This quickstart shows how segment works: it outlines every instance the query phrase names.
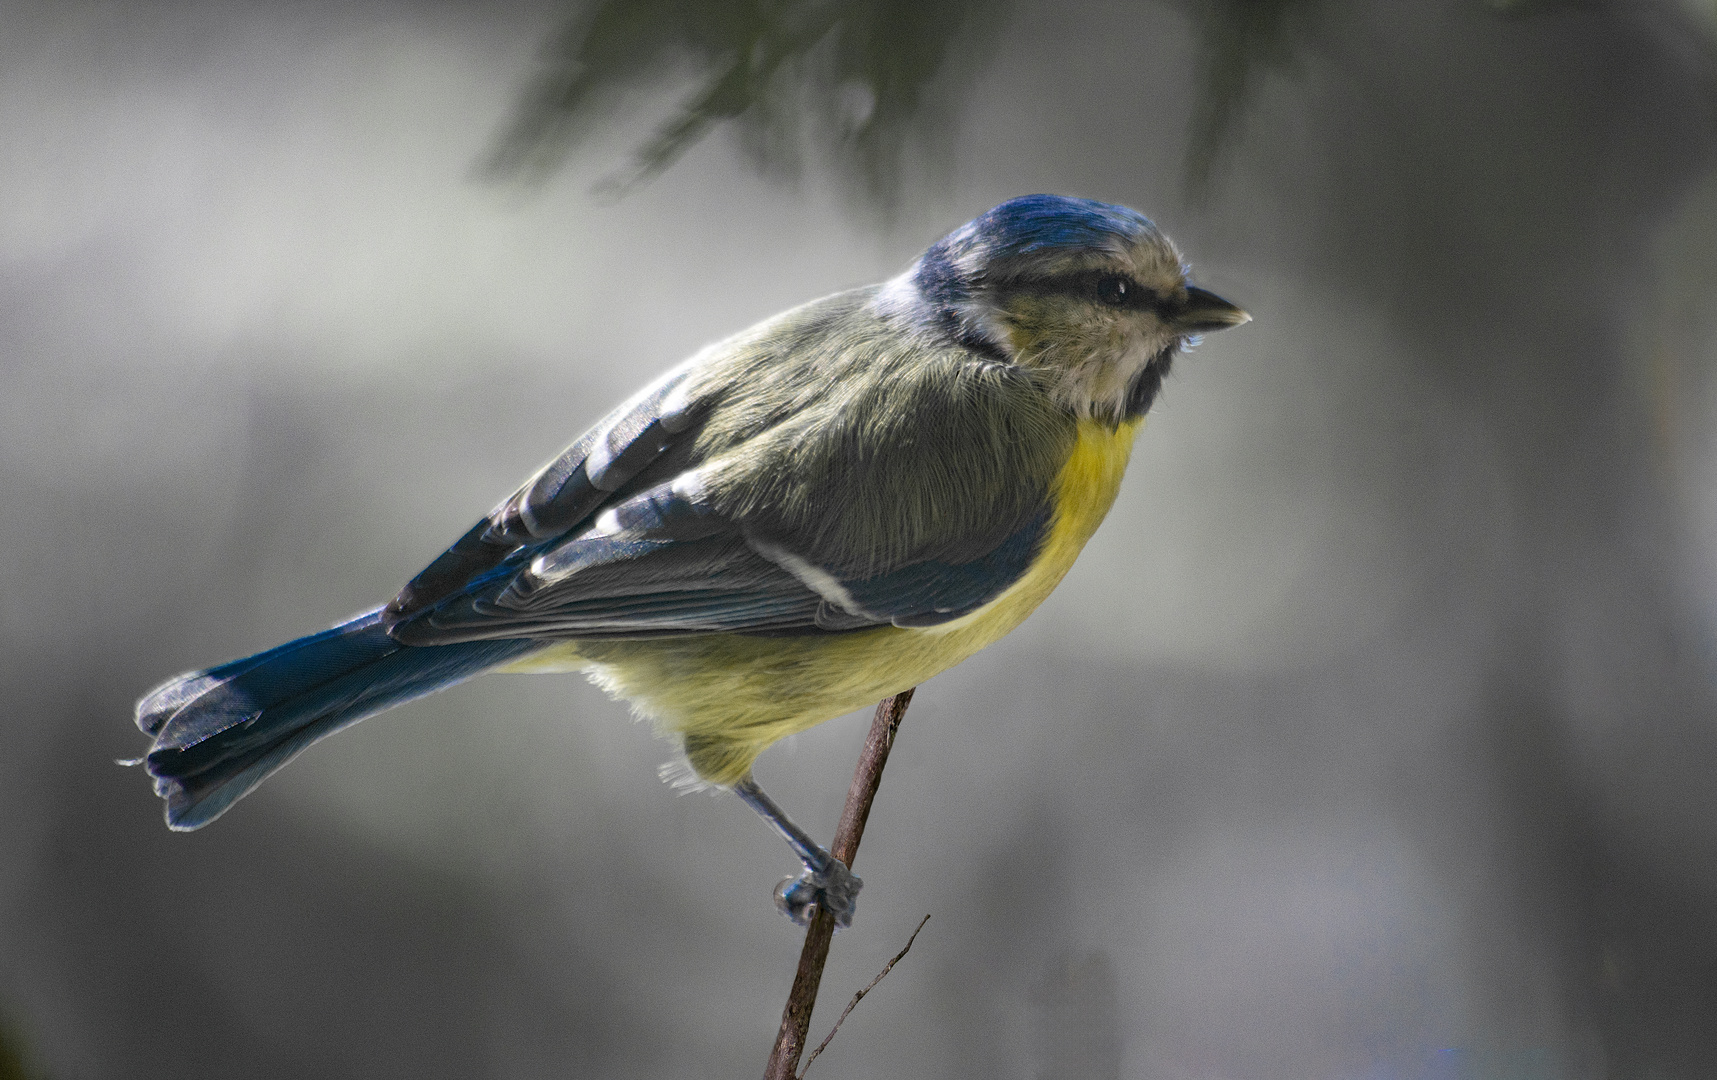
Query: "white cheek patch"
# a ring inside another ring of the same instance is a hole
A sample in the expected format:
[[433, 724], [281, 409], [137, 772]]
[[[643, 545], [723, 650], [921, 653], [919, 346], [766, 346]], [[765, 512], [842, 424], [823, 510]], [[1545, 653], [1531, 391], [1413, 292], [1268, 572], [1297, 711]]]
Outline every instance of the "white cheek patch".
[[1175, 336], [1160, 329], [1154, 331], [1141, 328], [1132, 329], [1118, 351], [1099, 350], [1069, 367], [1054, 391], [1059, 401], [1082, 417], [1119, 418], [1124, 414], [1135, 380], [1150, 362], [1173, 343]]

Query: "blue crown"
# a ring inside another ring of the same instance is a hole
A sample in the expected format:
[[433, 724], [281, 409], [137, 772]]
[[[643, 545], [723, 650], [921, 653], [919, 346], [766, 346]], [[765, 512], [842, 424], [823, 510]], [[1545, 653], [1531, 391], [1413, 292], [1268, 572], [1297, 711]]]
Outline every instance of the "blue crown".
[[[937, 246], [982, 248], [981, 256], [990, 261], [1075, 249], [1106, 248], [1132, 244], [1145, 235], [1155, 233], [1155, 226], [1149, 219], [1127, 207], [1083, 199], [1041, 194], [1020, 197], [1000, 204], [944, 238]], [[967, 252], [949, 250], [949, 254], [964, 263]]]
[[1127, 207], [1085, 199], [1041, 194], [1018, 197], [1000, 204], [935, 242], [921, 258], [913, 276], [923, 296], [942, 305], [967, 299], [974, 279], [982, 274], [1006, 276], [1022, 262], [1034, 263], [1050, 256], [1096, 250], [1121, 251], [1158, 230], [1148, 218]]

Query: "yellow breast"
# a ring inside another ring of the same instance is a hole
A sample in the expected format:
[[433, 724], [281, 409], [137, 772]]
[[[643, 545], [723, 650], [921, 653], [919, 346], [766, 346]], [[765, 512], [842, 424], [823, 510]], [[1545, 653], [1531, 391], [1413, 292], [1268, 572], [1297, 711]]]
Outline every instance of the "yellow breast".
[[884, 627], [842, 635], [791, 637], [712, 635], [627, 641], [573, 642], [552, 646], [507, 668], [513, 671], [582, 670], [614, 696], [628, 698], [636, 712], [681, 737], [692, 770], [704, 781], [727, 786], [745, 778], [755, 757], [772, 742], [916, 685], [967, 658], [1012, 630], [1049, 596], [1105, 516], [1118, 493], [1139, 420], [1113, 427], [1082, 419], [1073, 451], [1053, 486], [1053, 523], [1036, 559], [1026, 573], [994, 601], [958, 620], [930, 628]]
[[1023, 577], [988, 605], [957, 621], [920, 632], [968, 636], [974, 645], [960, 660], [1005, 635], [1041, 604], [1070, 569], [1081, 550], [1100, 525], [1116, 498], [1140, 421], [1133, 420], [1114, 428], [1088, 420], [1081, 420], [1073, 452], [1059, 474], [1054, 491], [1055, 518], [1037, 558]]

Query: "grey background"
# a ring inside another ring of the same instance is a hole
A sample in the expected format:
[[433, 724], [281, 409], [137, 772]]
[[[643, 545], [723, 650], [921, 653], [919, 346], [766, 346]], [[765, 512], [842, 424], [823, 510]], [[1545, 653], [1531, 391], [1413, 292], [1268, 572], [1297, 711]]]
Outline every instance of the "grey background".
[[[895, 225], [880, 228], [814, 168], [792, 189], [757, 178], [721, 136], [619, 204], [586, 193], [662, 100], [647, 97], [536, 196], [471, 181], [558, 10], [368, 1], [342, 5], [10, 3], [0, 8], [0, 1017], [50, 1077], [719, 1077], [760, 1071], [800, 943], [766, 898], [790, 857], [735, 799], [674, 796], [654, 775], [666, 748], [577, 676], [491, 677], [386, 715], [318, 746], [203, 833], [169, 835], [142, 775], [110, 764], [141, 751], [130, 702], [164, 676], [273, 645], [381, 601], [530, 471], [644, 379], [715, 338], [808, 297], [893, 274], [940, 233], [1007, 196], [1046, 190], [1128, 203], [1157, 218], [1213, 286], [1257, 317], [1183, 362], [1141, 438], [1120, 502], [1060, 591], [1016, 634], [919, 691], [855, 867], [868, 882], [856, 927], [837, 939], [813, 1036], [931, 912], [914, 952], [858, 1010], [814, 1072], [833, 1077], [1465, 1078], [1704, 1077], [1717, 1071], [1717, 166], [1710, 5], [1595, 4], [1506, 19], [1476, 3], [1322, 4], [1296, 70], [1267, 77], [1213, 191], [1189, 200], [1180, 179], [1193, 79], [1188, 9], [1146, 4], [1019, 4], [963, 114], [946, 185], [922, 184]], [[830, 835], [868, 717], [850, 716], [772, 749], [759, 777], [817, 835]]]

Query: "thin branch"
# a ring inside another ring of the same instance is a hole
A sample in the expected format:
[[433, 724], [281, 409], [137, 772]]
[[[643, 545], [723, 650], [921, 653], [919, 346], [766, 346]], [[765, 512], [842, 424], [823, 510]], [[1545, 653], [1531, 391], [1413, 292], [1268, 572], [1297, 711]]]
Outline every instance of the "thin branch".
[[[809, 925], [792, 988], [782, 1016], [779, 1032], [765, 1071], [764, 1080], [796, 1080], [798, 1062], [804, 1050], [809, 1022], [835, 927], [833, 915], [819, 906]], [[849, 791], [830, 853], [851, 869], [892, 744], [914, 691], [909, 689], [879, 704]]]
[[882, 980], [909, 951], [920, 932], [931, 916], [927, 914], [915, 929], [903, 948], [890, 960], [867, 986], [857, 992], [845, 1008], [824, 1040], [812, 1052], [797, 1076], [802, 1080], [811, 1065], [830, 1043], [844, 1022], [864, 996], [877, 986]]

